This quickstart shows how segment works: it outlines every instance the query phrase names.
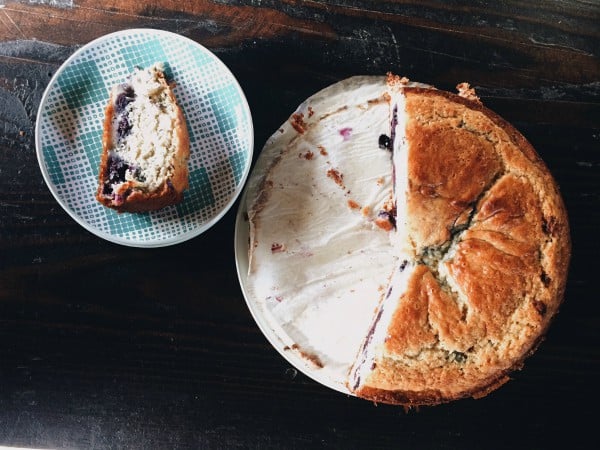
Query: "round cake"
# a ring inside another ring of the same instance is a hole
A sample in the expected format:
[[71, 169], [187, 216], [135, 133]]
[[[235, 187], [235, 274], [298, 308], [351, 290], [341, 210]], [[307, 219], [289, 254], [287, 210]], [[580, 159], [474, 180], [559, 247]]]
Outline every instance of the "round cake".
[[457, 95], [390, 75], [383, 77], [353, 77], [330, 86], [306, 100], [266, 143], [248, 184], [246, 197], [250, 239], [247, 289], [271, 327], [294, 341], [287, 349], [301, 355], [313, 369], [332, 379], [343, 379], [350, 393], [375, 401], [409, 406], [436, 404], [470, 396], [481, 397], [502, 384], [538, 345], [563, 299], [571, 248], [567, 216], [557, 185], [534, 149], [516, 129], [480, 103], [473, 90], [463, 82]]

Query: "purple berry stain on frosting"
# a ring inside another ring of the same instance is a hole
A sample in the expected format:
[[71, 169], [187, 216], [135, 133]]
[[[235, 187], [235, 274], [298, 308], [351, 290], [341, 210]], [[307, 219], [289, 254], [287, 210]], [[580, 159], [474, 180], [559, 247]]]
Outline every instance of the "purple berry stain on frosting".
[[347, 127], [339, 130], [339, 134], [342, 136], [344, 141], [345, 141], [349, 140], [352, 134], [352, 128], [348, 127]]

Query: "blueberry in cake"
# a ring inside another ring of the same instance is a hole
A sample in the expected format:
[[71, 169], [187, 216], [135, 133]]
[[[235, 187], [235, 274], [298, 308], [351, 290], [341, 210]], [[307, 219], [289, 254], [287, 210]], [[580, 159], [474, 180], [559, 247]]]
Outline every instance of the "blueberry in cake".
[[175, 98], [172, 85], [166, 79], [164, 67], [160, 62], [146, 69], [137, 68], [131, 73], [126, 82], [113, 87], [105, 113], [103, 136], [103, 147], [99, 175], [99, 184], [96, 197], [101, 204], [120, 212], [139, 212], [155, 210], [180, 202], [188, 185], [189, 137], [183, 113]]
[[570, 254], [568, 218], [557, 185], [535, 150], [516, 129], [484, 106], [467, 84], [458, 85], [458, 95], [389, 75], [385, 77], [353, 77], [330, 86], [306, 100], [267, 142], [248, 183], [247, 208], [250, 231], [248, 291], [273, 329], [290, 340], [285, 350], [297, 352], [315, 372], [330, 380], [344, 383], [350, 393], [373, 401], [410, 406], [439, 404], [461, 398], [482, 396], [502, 385], [538, 346], [563, 299]]

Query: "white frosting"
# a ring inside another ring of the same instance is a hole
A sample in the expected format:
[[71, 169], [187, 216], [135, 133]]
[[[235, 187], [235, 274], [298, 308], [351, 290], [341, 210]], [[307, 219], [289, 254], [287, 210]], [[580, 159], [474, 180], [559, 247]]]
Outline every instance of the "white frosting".
[[249, 199], [258, 199], [262, 190], [267, 192], [268, 200], [264, 206], [251, 203], [248, 210], [251, 224], [251, 246], [248, 284], [252, 297], [256, 299], [273, 328], [284, 331], [302, 354], [317, 358], [321, 365], [320, 369], [333, 379], [344, 380], [367, 332], [380, 297], [384, 293], [391, 271], [397, 260], [390, 242], [389, 233], [375, 224], [378, 214], [390, 200], [392, 192], [391, 153], [378, 145], [379, 136], [390, 132], [390, 103], [381, 97], [386, 91], [385, 78], [372, 76], [367, 84], [364, 77], [354, 86], [335, 86], [316, 95], [300, 106], [296, 113], [303, 113], [303, 119], [298, 123], [306, 130], [300, 134], [288, 121], [267, 143], [254, 172], [269, 174], [267, 178], [257, 177], [250, 180]]

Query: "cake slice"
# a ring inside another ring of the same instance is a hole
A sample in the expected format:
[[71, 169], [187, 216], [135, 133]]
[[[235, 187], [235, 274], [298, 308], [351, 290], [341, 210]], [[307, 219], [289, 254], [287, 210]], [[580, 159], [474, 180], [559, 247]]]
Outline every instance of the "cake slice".
[[140, 212], [154, 210], [178, 203], [183, 199], [184, 191], [188, 186], [189, 137], [183, 113], [165, 76], [163, 64], [158, 63], [146, 69], [136, 68], [125, 83], [113, 86], [105, 113], [103, 136], [103, 145], [96, 198], [100, 203], [119, 212]]

